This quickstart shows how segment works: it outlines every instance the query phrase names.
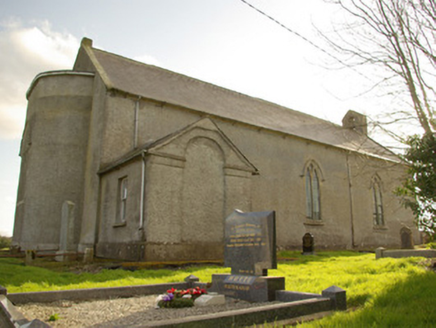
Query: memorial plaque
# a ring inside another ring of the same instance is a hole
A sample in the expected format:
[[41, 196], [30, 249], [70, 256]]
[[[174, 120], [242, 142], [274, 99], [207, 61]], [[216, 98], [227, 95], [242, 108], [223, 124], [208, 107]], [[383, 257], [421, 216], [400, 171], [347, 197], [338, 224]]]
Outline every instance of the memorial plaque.
[[225, 226], [225, 261], [224, 265], [232, 269], [231, 274], [267, 276], [267, 269], [277, 269], [276, 248], [275, 211], [245, 213], [236, 210], [226, 219]]

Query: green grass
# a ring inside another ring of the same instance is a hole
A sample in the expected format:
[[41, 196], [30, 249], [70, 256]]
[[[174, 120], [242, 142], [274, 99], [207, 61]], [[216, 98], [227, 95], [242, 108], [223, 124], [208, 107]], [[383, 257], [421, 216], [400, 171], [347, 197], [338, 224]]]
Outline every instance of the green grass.
[[[321, 252], [313, 256], [301, 256], [299, 252], [280, 252], [279, 257], [291, 258], [291, 261], [280, 261], [277, 270], [269, 270], [269, 275], [286, 276], [286, 290], [318, 293], [334, 284], [346, 290], [349, 311], [336, 313], [321, 320], [302, 324], [298, 327], [434, 327], [436, 322], [436, 312], [433, 307], [436, 302], [436, 274], [426, 269], [422, 258], [384, 259], [375, 260], [375, 255], [355, 252]], [[1, 258], [0, 263], [0, 285], [5, 286], [9, 293], [31, 291], [54, 290], [150, 284], [181, 281], [190, 274], [197, 275], [203, 283], [210, 281], [212, 273], [228, 273], [230, 269], [217, 266], [192, 266], [181, 268], [169, 269], [128, 271], [124, 270], [103, 270], [97, 273], [73, 273], [68, 271], [66, 267], [59, 264], [43, 263], [45, 267], [24, 266], [22, 260]]]
[[22, 260], [0, 258], [0, 285], [6, 287], [9, 293], [41, 291], [93, 288], [106, 287], [112, 287], [136, 285], [178, 282], [183, 281], [188, 275], [192, 274], [200, 278], [201, 281], [210, 281], [212, 273], [224, 273], [229, 272], [229, 269], [216, 266], [196, 266], [186, 267], [182, 269], [169, 269], [129, 271], [120, 269], [113, 270], [105, 269], [97, 273], [90, 273], [84, 272], [79, 274], [66, 271], [65, 267], [61, 265], [44, 265], [50, 269], [42, 267], [28, 266], [24, 265]]

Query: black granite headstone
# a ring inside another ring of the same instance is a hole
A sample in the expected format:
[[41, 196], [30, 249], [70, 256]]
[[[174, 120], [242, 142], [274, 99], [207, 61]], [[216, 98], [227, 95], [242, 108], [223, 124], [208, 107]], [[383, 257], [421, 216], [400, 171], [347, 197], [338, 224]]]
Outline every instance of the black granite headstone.
[[254, 302], [258, 302], [271, 301], [275, 300], [276, 290], [283, 290], [285, 287], [285, 281], [284, 277], [267, 277], [267, 270], [277, 268], [276, 247], [275, 211], [246, 213], [235, 211], [226, 219], [225, 226], [225, 266], [231, 267], [231, 274], [214, 274], [212, 277], [212, 286], [211, 291], [217, 292], [232, 297]]
[[311, 233], [307, 233], [303, 236], [302, 241], [303, 255], [313, 255], [314, 253], [314, 237]]
[[225, 228], [225, 261], [224, 265], [232, 268], [232, 274], [267, 276], [267, 269], [277, 269], [276, 248], [275, 211], [244, 213], [239, 211], [235, 211], [226, 219]]

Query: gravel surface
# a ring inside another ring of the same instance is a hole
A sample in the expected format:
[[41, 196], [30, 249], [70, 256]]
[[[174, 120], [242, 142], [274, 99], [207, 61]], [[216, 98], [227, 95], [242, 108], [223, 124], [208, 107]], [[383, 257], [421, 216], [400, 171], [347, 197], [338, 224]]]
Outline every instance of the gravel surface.
[[[38, 303], [21, 305], [16, 307], [28, 320], [38, 319], [43, 321], [54, 327], [109, 327], [130, 326], [134, 327], [155, 321], [179, 318], [190, 316], [254, 307], [267, 304], [273, 304], [277, 302], [259, 303], [251, 303], [226, 297], [226, 304], [217, 306], [211, 306], [201, 307], [195, 306], [191, 308], [175, 309], [158, 309], [154, 308], [157, 295], [147, 296], [83, 302], [61, 301], [45, 304]], [[59, 320], [48, 322], [49, 317], [55, 314], [59, 316]]]

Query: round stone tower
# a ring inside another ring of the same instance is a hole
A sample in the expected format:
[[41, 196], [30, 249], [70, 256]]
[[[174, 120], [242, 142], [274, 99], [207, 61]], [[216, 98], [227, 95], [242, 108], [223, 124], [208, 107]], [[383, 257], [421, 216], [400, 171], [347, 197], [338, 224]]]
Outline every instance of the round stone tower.
[[[77, 244], [80, 233], [80, 225], [83, 194], [84, 174], [88, 141], [88, 134], [92, 102], [94, 74], [85, 72], [61, 71], [40, 73], [33, 81], [27, 94], [28, 104], [26, 122], [21, 145], [20, 156], [22, 157], [13, 240], [13, 246], [19, 247], [23, 250], [30, 249], [42, 251], [52, 251], [59, 250], [60, 245], [66, 242], [59, 237], [69, 235], [67, 248], [72, 249], [73, 244]], [[68, 204], [69, 211], [65, 211], [64, 204]]]

